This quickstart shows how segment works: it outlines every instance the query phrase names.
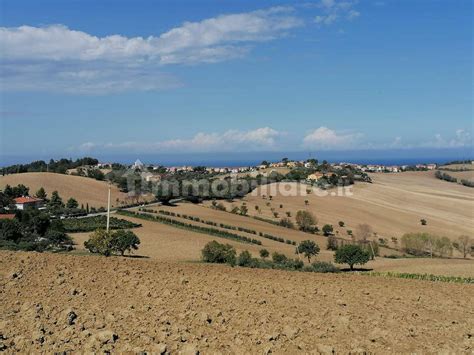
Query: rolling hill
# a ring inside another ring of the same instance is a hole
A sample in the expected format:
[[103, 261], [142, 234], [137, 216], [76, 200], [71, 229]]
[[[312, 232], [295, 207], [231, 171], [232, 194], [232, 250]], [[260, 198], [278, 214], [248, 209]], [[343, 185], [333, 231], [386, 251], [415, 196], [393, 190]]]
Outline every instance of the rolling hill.
[[[8, 184], [12, 186], [22, 184], [29, 187], [32, 195], [42, 186], [49, 196], [56, 189], [65, 202], [70, 197], [75, 198], [79, 203], [79, 205], [88, 203], [90, 207], [106, 207], [107, 203], [107, 184], [106, 182], [84, 177], [61, 174], [40, 172], [42, 173], [25, 173], [0, 176], [0, 189], [2, 189]], [[117, 205], [117, 199], [124, 200], [127, 195], [119, 191], [116, 186], [112, 186], [111, 197], [111, 202], [112, 206]]]

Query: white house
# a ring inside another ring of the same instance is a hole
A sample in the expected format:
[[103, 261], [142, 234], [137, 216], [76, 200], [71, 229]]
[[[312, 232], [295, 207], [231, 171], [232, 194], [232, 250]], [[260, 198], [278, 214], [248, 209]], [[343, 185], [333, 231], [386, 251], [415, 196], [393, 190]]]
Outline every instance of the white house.
[[17, 209], [22, 210], [26, 209], [27, 208], [39, 208], [43, 207], [43, 201], [44, 200], [33, 197], [27, 196], [22, 196], [24, 197], [19, 197], [14, 199], [15, 204]]

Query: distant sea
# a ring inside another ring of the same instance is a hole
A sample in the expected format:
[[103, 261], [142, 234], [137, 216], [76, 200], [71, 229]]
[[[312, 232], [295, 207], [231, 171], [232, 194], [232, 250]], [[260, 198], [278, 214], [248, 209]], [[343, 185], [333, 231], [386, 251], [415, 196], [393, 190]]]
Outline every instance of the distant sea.
[[279, 161], [284, 157], [294, 160], [305, 160], [311, 158], [333, 162], [347, 162], [363, 164], [408, 165], [427, 163], [443, 163], [456, 160], [474, 160], [474, 151], [472, 147], [466, 148], [436, 149], [431, 148], [419, 149], [373, 150], [334, 151], [294, 152], [269, 152], [213, 153], [167, 154], [133, 153], [115, 154], [92, 152], [80, 154], [22, 155], [0, 155], [0, 166], [26, 163], [36, 160], [44, 160], [64, 158], [76, 158], [86, 156], [94, 157], [103, 162], [117, 162], [129, 165], [138, 159], [145, 164], [152, 164], [168, 166], [180, 166], [184, 165], [195, 166], [201, 165], [217, 167], [231, 167], [252, 166], [260, 164], [264, 160], [271, 161]]

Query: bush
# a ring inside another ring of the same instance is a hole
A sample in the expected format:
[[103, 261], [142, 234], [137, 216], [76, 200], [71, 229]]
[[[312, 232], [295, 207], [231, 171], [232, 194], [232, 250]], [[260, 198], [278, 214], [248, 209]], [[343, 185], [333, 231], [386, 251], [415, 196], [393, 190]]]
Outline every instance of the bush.
[[272, 258], [273, 262], [278, 263], [276, 264], [281, 264], [285, 263], [288, 259], [286, 255], [276, 252], [275, 251], [272, 255]]
[[85, 248], [89, 250], [92, 253], [97, 253], [106, 256], [110, 256], [112, 253], [112, 234], [104, 230], [100, 229], [91, 234], [89, 240], [85, 241], [84, 244]]
[[211, 241], [205, 245], [202, 251], [202, 255], [203, 261], [211, 263], [226, 263], [234, 266], [236, 262], [236, 251], [231, 245], [218, 243], [217, 241]]
[[321, 273], [336, 273], [340, 272], [339, 268], [337, 268], [334, 264], [327, 262], [313, 262], [311, 265], [311, 271]]
[[264, 259], [268, 257], [269, 255], [269, 253], [267, 249], [261, 249], [259, 252], [260, 257]]
[[340, 227], [344, 227], [345, 223], [343, 221], [339, 221], [338, 223]]
[[249, 266], [252, 264], [252, 257], [250, 253], [246, 250], [240, 253], [237, 259], [237, 264], [244, 267]]
[[333, 226], [328, 224], [325, 224], [322, 229], [322, 230], [324, 234], [324, 236], [328, 236], [332, 234], [333, 232]]
[[348, 264], [352, 272], [354, 264], [362, 265], [368, 262], [371, 256], [358, 245], [346, 245], [338, 248], [335, 253], [334, 258], [336, 263], [341, 264]]
[[288, 218], [282, 218], [279, 223], [280, 226], [287, 228], [293, 229], [294, 227], [294, 223]]

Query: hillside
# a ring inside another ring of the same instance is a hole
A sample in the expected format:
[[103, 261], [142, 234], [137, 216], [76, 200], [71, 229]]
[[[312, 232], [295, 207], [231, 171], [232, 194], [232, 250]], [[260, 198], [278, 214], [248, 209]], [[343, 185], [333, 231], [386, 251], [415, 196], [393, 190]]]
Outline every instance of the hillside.
[[248, 269], [218, 265], [171, 263], [116, 257], [107, 258], [50, 254], [0, 252], [0, 282], [2, 286], [0, 301], [0, 348], [9, 352], [114, 352], [195, 353], [293, 353], [297, 352], [344, 353], [352, 352], [395, 353], [469, 353], [473, 351], [472, 333], [474, 326], [472, 307], [467, 301], [472, 293], [472, 285], [455, 284], [373, 277], [353, 274], [335, 275]]
[[[44, 173], [25, 173], [0, 176], [0, 189], [3, 189], [6, 184], [12, 185], [24, 184], [30, 188], [30, 194], [34, 194], [40, 187], [44, 187], [49, 196], [56, 189], [64, 201], [73, 196], [79, 203], [79, 205], [88, 203], [90, 207], [106, 207], [107, 203], [107, 183], [89, 178], [69, 175], [43, 172]], [[119, 191], [116, 186], [112, 186], [111, 203], [113, 206], [117, 204], [117, 199], [124, 200], [127, 195]]]
[[[249, 214], [272, 219], [276, 221], [285, 216], [286, 212], [290, 212], [293, 218], [298, 210], [308, 210], [312, 212], [318, 217], [319, 225], [332, 224], [341, 236], [347, 236], [347, 229], [355, 231], [359, 224], [364, 223], [370, 224], [378, 236], [389, 240], [393, 237], [400, 238], [404, 233], [413, 232], [427, 232], [439, 235], [447, 236], [454, 239], [463, 234], [471, 235], [474, 228], [474, 190], [470, 188], [436, 179], [433, 172], [408, 172], [397, 174], [371, 174], [373, 184], [357, 183], [352, 190], [352, 196], [318, 196], [313, 193], [306, 196], [306, 185], [300, 186], [301, 192], [298, 196], [291, 196], [286, 192], [281, 184], [273, 184], [269, 186], [263, 186], [248, 195], [244, 199], [248, 207]], [[234, 206], [240, 206], [242, 202], [237, 200], [233, 203], [224, 202], [229, 211]], [[420, 219], [427, 219], [427, 226], [421, 226]], [[279, 213], [279, 217], [274, 219], [272, 208]], [[338, 221], [343, 221], [345, 225], [342, 229], [338, 225]], [[262, 198], [262, 195], [273, 196], [272, 200]], [[259, 207], [260, 212], [256, 210], [255, 206]], [[205, 202], [208, 207], [211, 202]], [[308, 199], [308, 205], [304, 204]]]

